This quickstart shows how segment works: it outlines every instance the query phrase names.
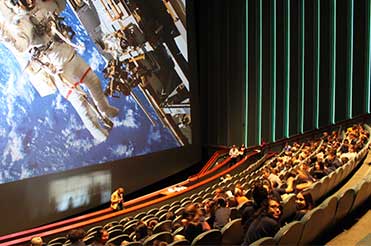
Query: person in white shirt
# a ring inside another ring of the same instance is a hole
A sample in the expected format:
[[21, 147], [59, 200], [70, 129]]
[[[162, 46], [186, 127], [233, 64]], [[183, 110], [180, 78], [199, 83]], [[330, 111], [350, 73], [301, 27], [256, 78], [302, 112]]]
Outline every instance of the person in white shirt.
[[235, 164], [237, 161], [238, 156], [239, 158], [240, 153], [239, 149], [235, 146], [237, 145], [232, 145], [232, 146], [229, 152], [229, 155], [231, 159], [230, 163], [233, 164]]

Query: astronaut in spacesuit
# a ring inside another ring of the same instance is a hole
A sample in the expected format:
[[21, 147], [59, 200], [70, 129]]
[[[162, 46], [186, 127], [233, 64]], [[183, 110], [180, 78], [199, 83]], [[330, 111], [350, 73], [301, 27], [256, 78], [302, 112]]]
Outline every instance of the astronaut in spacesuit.
[[[94, 138], [100, 143], [106, 140], [109, 134], [106, 128], [110, 129], [113, 125], [109, 118], [117, 115], [119, 110], [109, 104], [103, 92], [99, 79], [89, 66], [76, 52], [77, 45], [73, 44], [65, 31], [61, 29], [61, 23], [58, 23], [58, 14], [64, 10], [66, 4], [65, 0], [3, 0], [0, 6], [0, 40], [4, 42], [19, 54], [23, 55], [31, 51], [30, 62], [27, 67], [27, 71], [29, 74], [44, 78], [44, 80], [51, 80], [60, 93], [71, 103], [86, 127]], [[82, 83], [88, 88], [91, 99], [88, 96], [81, 88]]]

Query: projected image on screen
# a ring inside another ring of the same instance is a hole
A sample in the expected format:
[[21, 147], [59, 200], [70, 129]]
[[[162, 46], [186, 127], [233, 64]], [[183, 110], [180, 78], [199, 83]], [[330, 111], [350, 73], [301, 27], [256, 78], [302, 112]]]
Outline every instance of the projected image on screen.
[[154, 0], [149, 1], [137, 0], [124, 1], [106, 0], [69, 0], [45, 1], [38, 0], [22, 9], [12, 5], [11, 1], [1, 1], [0, 6], [0, 145], [0, 183], [8, 182], [131, 157], [182, 146], [191, 143], [191, 125], [189, 71], [187, 49], [185, 1], [179, 0], [170, 1]]

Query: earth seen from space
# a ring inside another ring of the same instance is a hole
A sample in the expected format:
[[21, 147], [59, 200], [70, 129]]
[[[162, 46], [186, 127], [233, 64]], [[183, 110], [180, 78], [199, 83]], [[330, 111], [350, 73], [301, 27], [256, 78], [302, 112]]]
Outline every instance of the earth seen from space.
[[[134, 89], [134, 93], [139, 97], [156, 124], [152, 125], [142, 110], [131, 97], [109, 98], [110, 104], [120, 109], [119, 115], [113, 119], [114, 125], [106, 142], [99, 143], [92, 137], [69, 102], [58, 93], [41, 97], [28, 80], [26, 75], [22, 72], [24, 68], [10, 50], [0, 43], [0, 165], [0, 184], [37, 176], [58, 172], [95, 164], [108, 162], [172, 148], [180, 146], [170, 131], [163, 125], [152, 107], [138, 89]], [[106, 61], [98, 51], [91, 39], [73, 12], [71, 7], [67, 6], [63, 14], [66, 23], [71, 26], [76, 34], [73, 41], [77, 44], [83, 44], [85, 49], [78, 52], [97, 74], [102, 83], [102, 89], [108, 84], [101, 72], [106, 65]]]

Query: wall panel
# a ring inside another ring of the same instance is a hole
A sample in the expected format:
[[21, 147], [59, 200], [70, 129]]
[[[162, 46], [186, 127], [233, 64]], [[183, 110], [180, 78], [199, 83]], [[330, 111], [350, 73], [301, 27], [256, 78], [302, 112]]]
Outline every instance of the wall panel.
[[[371, 5], [370, 0], [361, 1], [347, 0], [256, 0], [218, 1], [206, 0], [199, 3], [204, 9], [198, 12], [203, 15], [207, 12], [213, 12], [212, 18], [208, 18], [208, 25], [203, 26], [197, 34], [203, 37], [207, 35], [207, 52], [200, 48], [200, 60], [207, 61], [207, 65], [200, 63], [200, 77], [210, 85], [221, 86], [217, 88], [208, 88], [209, 103], [213, 103], [218, 106], [206, 106], [217, 111], [208, 113], [207, 121], [215, 125], [209, 127], [207, 135], [211, 141], [206, 143], [238, 143], [242, 140], [249, 145], [259, 144], [261, 140], [272, 141], [327, 125], [371, 111], [370, 87], [371, 73]], [[239, 38], [244, 39], [246, 50], [235, 44]], [[236, 116], [232, 108], [241, 109], [242, 117]], [[244, 59], [237, 55], [238, 50], [243, 50]], [[221, 99], [223, 93], [227, 93], [227, 100]], [[242, 15], [246, 18], [242, 23], [238, 17]], [[235, 31], [243, 33], [243, 36], [234, 34]], [[228, 123], [222, 122], [226, 116]], [[243, 13], [238, 9], [244, 6]], [[236, 85], [224, 85], [222, 82]], [[237, 134], [240, 129], [242, 137]], [[236, 127], [235, 131], [228, 129]], [[240, 75], [235, 76], [234, 71]], [[240, 106], [241, 101], [245, 106]], [[227, 51], [222, 48], [228, 47]], [[243, 71], [239, 72], [240, 67]]]
[[320, 54], [320, 79], [319, 102], [319, 126], [327, 126], [330, 122], [329, 114], [330, 110], [330, 97], [328, 96], [330, 93], [330, 63], [331, 59], [330, 38], [330, 26], [329, 24], [331, 20], [330, 9], [331, 1], [321, 1], [320, 4], [321, 11], [320, 26], [320, 45], [321, 49]]
[[301, 36], [300, 27], [300, 1], [291, 1], [290, 6], [291, 10], [290, 11], [290, 30], [291, 28], [290, 37], [290, 93], [289, 116], [289, 135], [297, 134], [298, 130], [298, 112], [300, 101], [299, 92], [300, 70], [301, 66], [300, 47], [300, 34]]
[[265, 47], [262, 50], [262, 108], [262, 138], [266, 141], [272, 141], [272, 134], [271, 129], [272, 115], [273, 105], [272, 94], [271, 87], [272, 83], [273, 51], [273, 46], [271, 45], [273, 24], [272, 21], [273, 17], [272, 12], [272, 6], [273, 2], [270, 0], [263, 0], [262, 11], [262, 47]]
[[366, 38], [367, 31], [366, 28], [366, 9], [367, 11], [366, 2], [368, 1], [354, 1], [354, 13], [358, 13], [354, 17], [354, 40], [353, 75], [353, 88], [352, 93], [353, 97], [352, 104], [352, 108], [353, 116], [360, 115], [366, 113], [365, 102], [365, 88], [365, 74], [366, 76], [365, 70], [366, 66], [363, 64], [366, 64], [367, 55]]
[[347, 43], [348, 38], [347, 25], [347, 18], [348, 14], [347, 7], [347, 0], [340, 0], [336, 3], [337, 5], [336, 28], [336, 38], [337, 42], [336, 47], [336, 100], [335, 120], [338, 121], [346, 119], [346, 112], [347, 104], [346, 100], [347, 94], [347, 81], [346, 77], [347, 73]]
[[259, 68], [257, 58], [259, 54], [258, 47], [258, 34], [259, 30], [258, 21], [259, 17], [258, 8], [258, 1], [248, 1], [248, 32], [249, 38], [248, 47], [249, 57], [247, 58], [249, 67], [245, 68], [249, 70], [248, 85], [249, 88], [248, 93], [248, 113], [249, 117], [248, 128], [248, 143], [253, 144], [257, 143], [258, 119], [257, 103], [258, 101], [257, 97], [258, 83], [258, 70]]
[[314, 63], [315, 65], [314, 56], [314, 43], [315, 39], [314, 30], [314, 1], [305, 1], [305, 46], [304, 44], [305, 50], [305, 64], [304, 73], [305, 77], [304, 92], [305, 90], [304, 99], [304, 131], [310, 130], [314, 128], [314, 101], [315, 97], [314, 96], [314, 72], [315, 68]]
[[276, 36], [277, 40], [276, 41], [277, 56], [276, 63], [276, 119], [276, 133], [275, 138], [280, 139], [284, 137], [284, 83], [285, 85], [284, 78], [284, 74], [285, 68], [284, 57], [285, 53], [284, 52], [285, 46], [284, 38], [285, 40], [284, 19], [284, 6], [285, 0], [277, 0], [276, 3]]

